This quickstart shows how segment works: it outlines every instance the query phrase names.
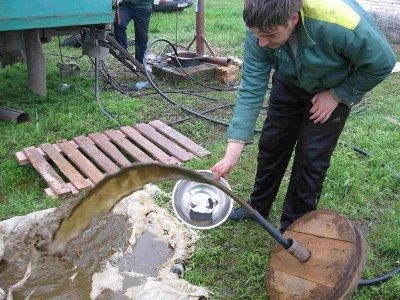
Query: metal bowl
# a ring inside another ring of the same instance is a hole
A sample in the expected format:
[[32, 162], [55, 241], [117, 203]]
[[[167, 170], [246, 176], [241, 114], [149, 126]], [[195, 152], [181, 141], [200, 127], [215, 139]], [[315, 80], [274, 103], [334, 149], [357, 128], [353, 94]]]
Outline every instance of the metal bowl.
[[[187, 180], [181, 180], [176, 183], [172, 193], [172, 204], [175, 213], [180, 220], [191, 227], [198, 229], [208, 229], [216, 227], [223, 223], [228, 218], [233, 206], [233, 200], [223, 192], [214, 186]], [[198, 170], [199, 173], [207, 177], [212, 178], [213, 176], [213, 172], [206, 170]], [[231, 189], [229, 185], [225, 179], [222, 178], [218, 181], [229, 189]]]

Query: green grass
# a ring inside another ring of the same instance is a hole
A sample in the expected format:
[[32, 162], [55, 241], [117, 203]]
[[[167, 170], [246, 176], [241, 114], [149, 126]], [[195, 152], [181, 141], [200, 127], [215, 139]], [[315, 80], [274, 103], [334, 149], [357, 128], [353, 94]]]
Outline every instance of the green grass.
[[[365, 234], [368, 245], [368, 259], [363, 277], [372, 277], [399, 266], [400, 248], [400, 181], [392, 176], [393, 172], [400, 172], [400, 125], [387, 121], [388, 116], [400, 121], [400, 73], [392, 75], [367, 95], [367, 109], [360, 113], [351, 115], [340, 140], [367, 150], [372, 156], [368, 158], [360, 156], [348, 147], [339, 145], [334, 153], [320, 203], [320, 208], [331, 208], [343, 214], [360, 227]], [[47, 75], [48, 97], [40, 97], [32, 93], [25, 87], [26, 67], [20, 64], [0, 70], [0, 105], [28, 112], [32, 117], [32, 122], [23, 124], [0, 123], [0, 218], [3, 219], [56, 205], [61, 201], [45, 197], [43, 191], [46, 185], [31, 166], [18, 166], [14, 154], [26, 147], [38, 145], [116, 127], [115, 123], [102, 116], [94, 98], [93, 87], [94, 80], [89, 59], [80, 56], [80, 50], [62, 49], [65, 61], [76, 61], [83, 70], [81, 75], [60, 79], [56, 65], [59, 60], [57, 41], [44, 45], [48, 64]], [[212, 291], [214, 299], [265, 299], [264, 272], [274, 241], [256, 223], [249, 221], [234, 223], [229, 221], [214, 230], [202, 232], [193, 256], [186, 264], [185, 279], [194, 284], [206, 286]], [[206, 1], [206, 38], [219, 55], [234, 55], [241, 58], [244, 29], [241, 19], [242, 0]], [[125, 95], [102, 87], [101, 98], [104, 105], [124, 126], [159, 119], [170, 121], [188, 115], [157, 96]], [[225, 146], [225, 128], [199, 119], [192, 119], [172, 126], [213, 152], [211, 157], [188, 162], [186, 166], [195, 169], [208, 169], [223, 155]], [[254, 143], [246, 147], [239, 164], [229, 180], [234, 192], [247, 200], [251, 191], [255, 172], [257, 149], [257, 134]], [[176, 15], [172, 13], [157, 13], [152, 16], [150, 27], [150, 41], [162, 37], [175, 42]], [[361, 288], [356, 291], [353, 299], [395, 299], [400, 293], [400, 277], [378, 286]], [[178, 14], [178, 44], [186, 45], [192, 40], [195, 28], [195, 13], [193, 7]], [[179, 102], [200, 110], [218, 104], [208, 100], [194, 98], [187, 95], [170, 95]], [[111, 59], [107, 63], [125, 84], [132, 85], [140, 79], [131, 74]], [[285, 178], [270, 216], [273, 223], [278, 224], [283, 199], [287, 182]], [[163, 89], [178, 89], [199, 90], [204, 92], [204, 88], [189, 82], [172, 85], [163, 81]], [[220, 103], [229, 103], [235, 100], [232, 92], [208, 92], [207, 95], [218, 98]], [[210, 114], [215, 117], [229, 119], [231, 109]], [[71, 84], [71, 88], [62, 92], [58, 88], [63, 83]], [[172, 190], [172, 182], [160, 185], [168, 192]], [[163, 206], [169, 206], [168, 199], [159, 200]], [[400, 47], [396, 46], [396, 57], [400, 60]]]

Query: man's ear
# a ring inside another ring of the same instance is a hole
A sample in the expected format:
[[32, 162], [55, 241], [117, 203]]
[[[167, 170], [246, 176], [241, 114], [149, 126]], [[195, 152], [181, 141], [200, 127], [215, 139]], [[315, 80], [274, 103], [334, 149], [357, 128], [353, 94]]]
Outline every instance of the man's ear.
[[293, 13], [290, 19], [292, 21], [294, 25], [298, 25], [296, 24], [298, 23], [300, 18], [300, 15], [297, 11], [296, 13]]

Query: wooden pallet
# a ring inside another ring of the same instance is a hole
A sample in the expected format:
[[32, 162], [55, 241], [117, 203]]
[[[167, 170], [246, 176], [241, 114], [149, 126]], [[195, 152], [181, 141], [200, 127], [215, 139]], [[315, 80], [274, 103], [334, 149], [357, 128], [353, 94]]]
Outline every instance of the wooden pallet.
[[132, 126], [124, 126], [117, 130], [107, 130], [101, 133], [92, 133], [87, 136], [78, 136], [69, 141], [64, 140], [53, 144], [46, 143], [39, 146], [26, 148], [16, 154], [19, 165], [31, 164], [46, 182], [48, 186], [45, 190], [46, 195], [57, 197], [72, 194], [76, 194], [85, 189], [89, 189], [106, 176], [117, 172], [122, 168], [130, 166], [133, 162], [151, 162], [156, 161], [169, 164], [181, 164], [193, 158], [208, 156], [210, 152], [159, 120], [155, 120], [146, 124], [142, 123]]

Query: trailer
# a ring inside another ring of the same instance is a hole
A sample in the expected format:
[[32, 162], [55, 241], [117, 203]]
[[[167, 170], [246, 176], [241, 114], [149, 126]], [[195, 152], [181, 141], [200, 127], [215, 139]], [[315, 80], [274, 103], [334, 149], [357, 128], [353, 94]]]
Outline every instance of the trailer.
[[14, 57], [20, 55], [27, 64], [27, 85], [34, 92], [44, 97], [47, 93], [46, 84], [46, 63], [42, 48], [42, 43], [48, 42], [51, 37], [75, 34], [79, 33], [83, 28], [90, 28], [94, 33], [89, 44], [84, 47], [84, 53], [94, 57], [103, 57], [107, 49], [98, 45], [98, 40], [106, 37], [104, 34], [96, 34], [97, 30], [100, 33], [109, 28], [114, 19], [112, 0], [94, 0], [88, 1], [78, 0], [70, 1], [48, 0], [13, 0], [13, 1], [0, 1], [0, 62], [4, 65], [11, 63]]

